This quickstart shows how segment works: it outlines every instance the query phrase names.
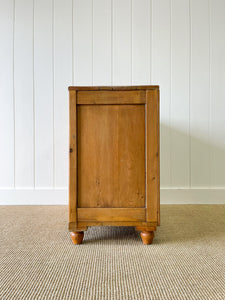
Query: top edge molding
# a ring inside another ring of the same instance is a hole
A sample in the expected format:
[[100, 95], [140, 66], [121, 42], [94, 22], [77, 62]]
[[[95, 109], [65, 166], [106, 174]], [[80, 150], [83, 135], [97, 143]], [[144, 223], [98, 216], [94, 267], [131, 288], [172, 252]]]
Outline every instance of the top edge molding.
[[117, 90], [159, 90], [159, 86], [157, 85], [145, 85], [141, 86], [69, 86], [68, 88], [69, 92], [71, 90], [82, 90], [86, 91], [101, 90], [112, 90], [110, 91]]

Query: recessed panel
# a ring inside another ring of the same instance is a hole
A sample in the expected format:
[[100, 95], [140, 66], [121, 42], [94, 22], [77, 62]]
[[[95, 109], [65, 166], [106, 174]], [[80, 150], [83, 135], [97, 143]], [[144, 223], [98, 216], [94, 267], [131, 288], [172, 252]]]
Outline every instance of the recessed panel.
[[78, 158], [78, 207], [100, 207], [104, 208], [111, 207], [117, 208], [128, 207], [145, 207], [145, 105], [141, 104], [130, 105], [77, 105], [77, 127], [78, 135], [77, 140]]

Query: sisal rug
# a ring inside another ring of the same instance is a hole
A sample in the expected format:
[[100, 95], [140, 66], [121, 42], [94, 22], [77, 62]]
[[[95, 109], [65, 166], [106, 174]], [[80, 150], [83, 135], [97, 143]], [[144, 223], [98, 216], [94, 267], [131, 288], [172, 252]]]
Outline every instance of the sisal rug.
[[132, 228], [124, 227], [89, 228], [85, 235], [83, 244], [76, 246], [72, 244], [67, 228], [67, 214], [68, 208], [64, 206], [0, 206], [0, 299], [75, 299], [94, 300], [113, 299], [117, 300], [124, 299], [148, 300], [153, 299], [190, 299], [208, 300], [225, 299], [225, 205], [161, 205], [161, 225], [157, 230], [153, 244], [148, 246], [142, 244], [139, 234]]

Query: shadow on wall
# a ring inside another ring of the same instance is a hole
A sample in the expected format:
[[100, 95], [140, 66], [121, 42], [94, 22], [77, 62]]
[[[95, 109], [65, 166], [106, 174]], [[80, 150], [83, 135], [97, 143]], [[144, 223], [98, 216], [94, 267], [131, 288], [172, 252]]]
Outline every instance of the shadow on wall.
[[225, 134], [222, 132], [218, 132], [216, 136], [209, 136], [208, 132], [208, 128], [202, 129], [191, 130], [191, 134], [189, 136], [189, 129], [175, 128], [169, 127], [162, 123], [160, 125], [160, 160], [161, 182], [161, 187], [164, 188], [171, 187], [176, 188], [211, 188], [209, 187], [218, 188], [225, 188], [225, 139], [220, 138]]

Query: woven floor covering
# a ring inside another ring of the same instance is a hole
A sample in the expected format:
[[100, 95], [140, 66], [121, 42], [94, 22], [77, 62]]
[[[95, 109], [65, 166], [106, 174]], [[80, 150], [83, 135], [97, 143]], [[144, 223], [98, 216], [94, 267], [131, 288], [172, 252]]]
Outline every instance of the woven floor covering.
[[67, 228], [68, 216], [68, 206], [0, 206], [0, 259], [0, 299], [86, 299], [113, 299], [117, 300], [124, 299], [208, 299], [225, 299], [225, 205], [161, 205], [161, 224], [158, 228], [152, 245], [143, 245], [139, 233], [136, 233], [133, 227], [103, 227], [89, 228], [85, 235], [83, 245], [73, 245]]

